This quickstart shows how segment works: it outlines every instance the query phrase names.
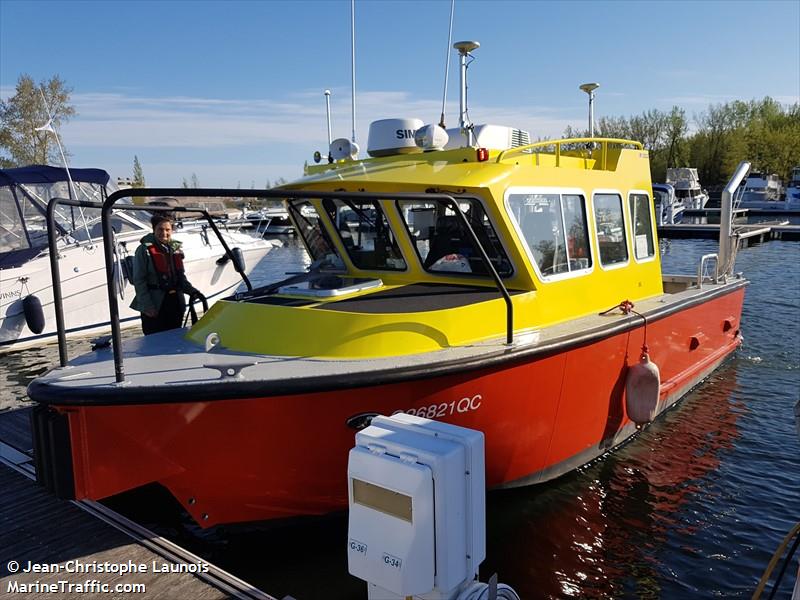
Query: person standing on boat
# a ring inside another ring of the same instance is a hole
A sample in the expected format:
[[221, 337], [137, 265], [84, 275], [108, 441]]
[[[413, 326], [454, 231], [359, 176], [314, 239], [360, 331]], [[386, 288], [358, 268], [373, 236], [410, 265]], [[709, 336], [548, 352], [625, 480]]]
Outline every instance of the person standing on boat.
[[141, 239], [134, 258], [132, 281], [136, 294], [129, 307], [141, 313], [142, 329], [145, 335], [176, 328], [181, 326], [186, 304], [184, 294], [200, 294], [186, 279], [183, 263], [184, 254], [181, 250], [181, 242], [172, 239], [173, 221], [166, 215], [158, 213], [150, 219], [153, 231]]

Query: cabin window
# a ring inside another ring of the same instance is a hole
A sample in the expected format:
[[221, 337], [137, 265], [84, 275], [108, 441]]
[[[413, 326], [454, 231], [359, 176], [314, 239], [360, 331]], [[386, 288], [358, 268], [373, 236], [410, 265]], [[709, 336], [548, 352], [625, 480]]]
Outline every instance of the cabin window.
[[634, 193], [629, 195], [629, 207], [632, 220], [634, 251], [634, 255], [637, 260], [646, 259], [655, 255], [655, 250], [649, 198], [646, 194]]
[[5, 252], [24, 249], [29, 247], [21, 221], [16, 201], [10, 187], [0, 188], [0, 252]]
[[384, 212], [377, 201], [360, 200], [324, 199], [323, 205], [339, 236], [353, 264], [359, 269], [396, 270], [406, 270], [406, 264]]
[[594, 212], [599, 250], [600, 265], [607, 266], [628, 262], [628, 253], [624, 225], [622, 198], [618, 194], [599, 193], [594, 196]]
[[344, 268], [344, 263], [331, 241], [327, 232], [321, 223], [320, 216], [313, 204], [307, 200], [292, 200], [287, 203], [289, 212], [296, 225], [297, 232], [301, 235], [308, 251], [314, 261], [325, 261], [333, 268]]
[[531, 255], [540, 273], [544, 276], [569, 273], [589, 269], [592, 265], [584, 197], [578, 194], [544, 193], [519, 193], [509, 195], [507, 203], [510, 213], [527, 245]]
[[[454, 208], [441, 202], [432, 201], [398, 200], [397, 206], [423, 267], [428, 271], [434, 273], [490, 275], [481, 255], [459, 215], [455, 213]], [[459, 208], [466, 218], [499, 276], [509, 276], [512, 272], [511, 264], [489, 219], [480, 201], [476, 199], [459, 199]]]

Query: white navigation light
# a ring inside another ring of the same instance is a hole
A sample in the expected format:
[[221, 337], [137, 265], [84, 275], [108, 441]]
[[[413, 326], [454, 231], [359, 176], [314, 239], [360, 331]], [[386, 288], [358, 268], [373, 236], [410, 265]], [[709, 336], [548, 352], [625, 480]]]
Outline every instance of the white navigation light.
[[395, 118], [378, 120], [371, 123], [369, 128], [367, 152], [370, 157], [378, 157], [409, 153], [420, 152], [415, 142], [415, 135], [418, 129], [424, 125], [422, 120], [414, 118]]
[[446, 146], [449, 140], [449, 136], [444, 128], [435, 124], [429, 124], [418, 129], [415, 135], [415, 141], [416, 145], [425, 151], [440, 150]]
[[341, 160], [356, 160], [359, 150], [358, 145], [346, 138], [339, 138], [330, 143], [330, 155], [334, 161]]
[[413, 596], [448, 598], [474, 580], [479, 566], [485, 557], [485, 507], [484, 438], [481, 432], [401, 413], [391, 417], [375, 416], [370, 426], [356, 434], [356, 445], [350, 452], [348, 466], [349, 510], [348, 537], [348, 564], [350, 573], [368, 582], [368, 597], [373, 600], [402, 599]]

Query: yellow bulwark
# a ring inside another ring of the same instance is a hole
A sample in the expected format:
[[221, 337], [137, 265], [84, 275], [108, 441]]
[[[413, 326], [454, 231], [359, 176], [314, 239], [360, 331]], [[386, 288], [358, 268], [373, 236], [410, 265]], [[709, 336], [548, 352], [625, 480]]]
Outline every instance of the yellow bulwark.
[[[548, 141], [510, 149], [490, 149], [483, 158], [475, 148], [414, 153], [309, 166], [304, 177], [285, 187], [289, 199], [293, 190], [387, 193], [435, 193], [479, 199], [511, 266], [503, 281], [513, 293], [515, 331], [538, 329], [608, 309], [626, 299], [634, 302], [663, 293], [648, 155], [637, 141], [595, 138]], [[439, 310], [419, 310], [411, 297], [404, 311], [382, 313], [319, 309], [327, 303], [377, 292], [374, 288], [348, 295], [314, 299], [299, 305], [228, 300], [220, 301], [191, 330], [188, 337], [201, 344], [209, 333], [222, 331], [222, 346], [241, 351], [287, 356], [314, 356], [325, 359], [351, 359], [413, 354], [506, 337], [506, 312], [503, 297]], [[379, 201], [405, 263], [403, 270], [365, 269], [355, 265], [321, 200], [310, 200], [343, 261], [349, 277], [382, 280], [381, 291], [416, 283], [436, 283], [496, 287], [491, 276], [434, 271], [424, 266], [396, 201]], [[551, 220], [541, 233], [535, 233], [534, 223], [548, 215]], [[581, 210], [586, 241], [581, 243]]]

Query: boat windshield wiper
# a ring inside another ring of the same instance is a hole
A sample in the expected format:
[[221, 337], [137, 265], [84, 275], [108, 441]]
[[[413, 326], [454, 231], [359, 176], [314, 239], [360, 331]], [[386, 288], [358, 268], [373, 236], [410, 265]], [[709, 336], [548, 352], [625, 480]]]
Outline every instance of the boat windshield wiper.
[[275, 294], [282, 288], [289, 285], [300, 283], [317, 281], [326, 277], [339, 277], [341, 272], [333, 271], [329, 268], [335, 266], [329, 260], [323, 259], [314, 261], [308, 271], [296, 274], [284, 279], [254, 290], [250, 292], [245, 292], [234, 295], [234, 299], [238, 301], [247, 300], [254, 300]]
[[377, 219], [373, 219], [363, 210], [365, 209], [359, 207], [349, 199], [342, 199], [343, 202], [352, 210], [364, 221], [366, 222], [368, 226], [377, 229]]

